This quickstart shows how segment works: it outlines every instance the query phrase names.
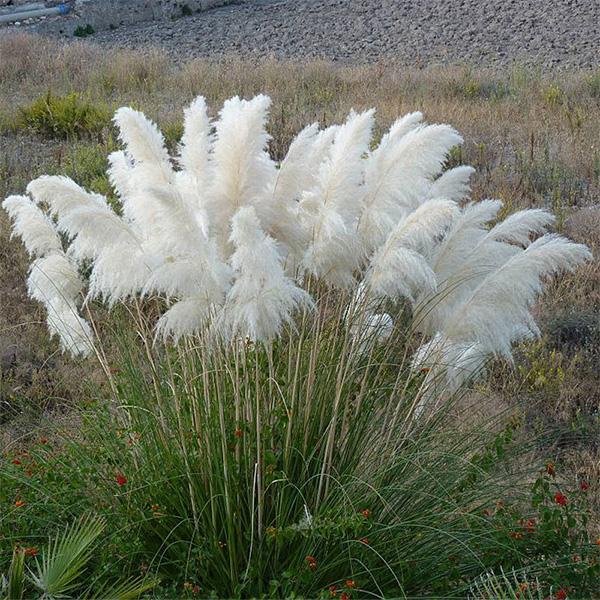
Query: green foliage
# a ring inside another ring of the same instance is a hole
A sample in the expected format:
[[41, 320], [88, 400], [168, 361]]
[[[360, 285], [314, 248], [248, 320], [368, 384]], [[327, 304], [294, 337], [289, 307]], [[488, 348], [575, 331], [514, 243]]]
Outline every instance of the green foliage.
[[26, 556], [36, 556], [38, 549], [15, 547], [9, 571], [8, 581], [6, 587], [6, 600], [18, 600], [22, 598], [27, 581], [40, 597], [49, 600], [72, 597], [73, 592], [78, 591], [77, 598], [113, 598], [121, 600], [127, 600], [139, 597], [144, 592], [155, 586], [154, 580], [139, 578], [122, 581], [112, 585], [108, 583], [99, 585], [99, 591], [93, 591], [94, 585], [86, 590], [82, 581], [88, 566], [94, 556], [98, 539], [104, 531], [106, 524], [102, 518], [87, 516], [72, 524], [50, 541], [49, 546], [43, 551], [41, 560], [36, 560], [35, 567], [29, 569], [27, 576], [24, 568]]
[[74, 30], [73, 35], [76, 37], [84, 38], [94, 34], [95, 30], [92, 25], [88, 23], [84, 26], [80, 25]]
[[40, 134], [53, 138], [66, 139], [92, 137], [97, 137], [110, 125], [110, 112], [106, 106], [95, 104], [78, 93], [72, 93], [62, 96], [53, 95], [50, 90], [44, 95], [39, 97], [29, 105], [19, 109], [19, 122], [22, 127], [27, 127]]

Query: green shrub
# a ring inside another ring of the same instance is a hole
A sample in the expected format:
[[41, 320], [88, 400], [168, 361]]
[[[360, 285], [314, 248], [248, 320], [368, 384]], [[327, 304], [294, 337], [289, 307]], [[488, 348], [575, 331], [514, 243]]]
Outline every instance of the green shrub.
[[72, 93], [62, 96], [53, 95], [50, 90], [45, 95], [38, 98], [29, 105], [19, 109], [19, 121], [21, 126], [29, 128], [36, 132], [49, 137], [62, 139], [92, 137], [98, 137], [110, 124], [110, 112], [107, 106], [95, 104], [78, 93]]
[[84, 26], [78, 26], [74, 31], [73, 35], [76, 37], [84, 38], [94, 34], [95, 30], [92, 25], [88, 23]]

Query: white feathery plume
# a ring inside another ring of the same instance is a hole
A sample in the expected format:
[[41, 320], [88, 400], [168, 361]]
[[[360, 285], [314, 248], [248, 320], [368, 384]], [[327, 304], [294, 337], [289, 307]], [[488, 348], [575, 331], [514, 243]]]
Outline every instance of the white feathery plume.
[[174, 174], [168, 153], [165, 146], [164, 138], [157, 126], [142, 113], [128, 107], [122, 107], [115, 113], [114, 121], [119, 129], [119, 138], [125, 146], [127, 155], [133, 162], [132, 170], [136, 185], [143, 185], [147, 184], [162, 185], [172, 183]]
[[94, 350], [92, 342], [93, 338], [93, 334], [90, 325], [68, 304], [54, 303], [51, 305], [47, 306], [48, 312], [47, 322], [49, 331], [52, 336], [57, 335], [60, 340], [60, 347], [63, 352], [68, 352], [75, 356], [88, 356], [92, 354]]
[[31, 266], [28, 281], [28, 288], [29, 296], [45, 304], [51, 303], [54, 299], [58, 299], [70, 305], [75, 306], [84, 285], [74, 264], [63, 254], [55, 253], [35, 260]]
[[305, 192], [300, 203], [301, 218], [307, 223], [311, 233], [309, 244], [303, 258], [303, 266], [306, 271], [325, 280], [330, 285], [346, 287], [354, 283], [354, 272], [359, 265], [361, 257], [360, 253], [359, 240], [356, 234], [356, 221], [360, 212], [361, 188], [363, 177], [363, 155], [368, 151], [374, 120], [374, 110], [369, 110], [360, 114], [352, 113], [344, 125], [337, 130], [329, 155], [321, 165], [316, 186], [312, 190]]
[[572, 271], [579, 265], [592, 257], [586, 246], [574, 243], [556, 234], [548, 234], [535, 241], [524, 250], [518, 252], [495, 271], [486, 276], [479, 285], [445, 325], [443, 332], [451, 341], [479, 343], [485, 351], [508, 357], [511, 357], [511, 347], [516, 335], [522, 336], [524, 330], [531, 330], [535, 325], [530, 312], [532, 304], [543, 288], [542, 282], [543, 278], [561, 271]]
[[108, 159], [109, 165], [108, 174], [109, 180], [113, 188], [121, 200], [127, 199], [131, 192], [132, 165], [124, 151], [117, 151], [109, 154]]
[[18, 235], [22, 240], [29, 255], [39, 257], [54, 253], [63, 253], [63, 248], [52, 220], [48, 217], [26, 196], [10, 196], [4, 200], [2, 205], [13, 221], [13, 225], [11, 237]]
[[275, 165], [266, 152], [266, 148], [270, 138], [265, 128], [271, 101], [267, 96], [260, 95], [250, 100], [242, 100], [238, 96], [225, 102], [216, 125], [216, 135], [212, 153], [214, 170], [214, 180], [207, 206], [210, 224], [214, 229], [223, 250], [227, 247], [231, 218], [241, 207], [252, 205], [260, 194], [264, 191], [275, 176]]
[[275, 241], [264, 233], [253, 207], [244, 207], [237, 212], [232, 221], [231, 240], [236, 249], [231, 258], [231, 264], [236, 276], [235, 282], [228, 293], [219, 328], [225, 338], [248, 337], [252, 340], [268, 343], [280, 335], [282, 327], [292, 321], [293, 312], [298, 309], [312, 307], [312, 301], [309, 295], [284, 274], [282, 259]]
[[184, 131], [179, 150], [179, 162], [183, 171], [194, 179], [199, 192], [209, 183], [209, 156], [212, 142], [211, 133], [211, 123], [208, 116], [206, 102], [204, 97], [198, 96], [184, 112]]
[[180, 300], [171, 306], [160, 318], [156, 327], [156, 336], [161, 337], [165, 340], [169, 337], [173, 338], [174, 343], [177, 343], [182, 337], [201, 333], [207, 324], [211, 315], [213, 314], [213, 306], [204, 295], [199, 295]]
[[449, 170], [445, 172], [432, 183], [429, 194], [429, 198], [442, 198], [452, 200], [458, 202], [470, 196], [471, 189], [470, 184], [470, 180], [475, 170], [473, 167], [463, 165]]
[[419, 125], [409, 130], [400, 136], [389, 134], [389, 138], [384, 138], [382, 150], [377, 149], [368, 157], [365, 172], [364, 210], [361, 214], [358, 231], [366, 251], [370, 252], [382, 244], [398, 221], [427, 199], [432, 179], [440, 172], [449, 150], [456, 145], [462, 143], [462, 139], [454, 129], [446, 125]]
[[483, 242], [491, 240], [501, 241], [526, 246], [531, 243], [531, 235], [544, 233], [555, 221], [555, 217], [547, 211], [542, 209], [528, 209], [513, 213], [490, 229], [490, 230], [483, 239]]
[[414, 302], [415, 296], [421, 293], [433, 293], [437, 285], [435, 275], [424, 255], [428, 254], [437, 240], [448, 228], [459, 212], [457, 205], [453, 201], [441, 200], [429, 200], [406, 217], [392, 232], [383, 246], [375, 253], [370, 262], [370, 266], [365, 276], [369, 291], [377, 296], [392, 298], [403, 296]]

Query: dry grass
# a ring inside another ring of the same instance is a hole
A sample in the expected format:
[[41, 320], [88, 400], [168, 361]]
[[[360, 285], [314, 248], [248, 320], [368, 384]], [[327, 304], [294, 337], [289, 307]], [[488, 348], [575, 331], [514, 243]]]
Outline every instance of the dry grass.
[[[77, 92], [94, 101], [113, 107], [128, 104], [141, 108], [163, 127], [173, 147], [181, 130], [181, 110], [198, 93], [206, 96], [214, 112], [228, 96], [266, 93], [272, 97], [272, 152], [281, 157], [293, 135], [308, 123], [317, 120], [324, 124], [342, 120], [350, 108], [377, 107], [379, 127], [386, 128], [399, 114], [421, 109], [430, 122], [451, 122], [465, 137], [465, 146], [451, 161], [477, 166], [473, 198], [496, 197], [504, 201], [508, 211], [525, 206], [549, 207], [557, 213], [559, 229], [600, 251], [600, 73], [572, 72], [552, 78], [520, 68], [500, 73], [463, 68], [407, 69], [388, 64], [350, 67], [325, 63], [246, 62], [229, 57], [215, 63], [197, 59], [177, 68], [158, 52], [111, 52], [83, 42], [64, 44], [25, 35], [0, 36], [0, 196], [22, 192], [28, 180], [44, 172], [67, 172], [86, 185], [102, 188], [107, 183], [102, 177], [103, 159], [114, 143], [114, 132], [106, 129], [100, 141], [71, 143], [42, 138], [15, 126], [17, 111], [51, 89], [54, 94]], [[489, 390], [505, 402], [520, 403], [531, 419], [533, 409], [544, 421], [574, 427], [585, 420], [586, 427], [577, 442], [565, 442], [564, 453], [576, 470], [589, 476], [599, 471], [599, 451], [590, 436], [597, 435], [600, 359], [596, 346], [600, 338], [600, 262], [596, 262], [557, 283], [537, 309], [548, 334], [541, 346], [523, 352], [520, 371], [503, 371]], [[23, 283], [26, 262], [19, 244], [8, 240], [8, 223], [0, 216], [0, 307], [0, 352], [4, 355], [16, 348], [16, 359], [7, 362], [0, 391], [5, 421], [31, 403], [48, 408], [49, 398], [73, 400], [79, 373], [56, 354], [55, 345], [47, 341], [40, 308], [25, 298]], [[563, 340], [570, 318], [584, 320], [586, 335], [574, 331], [568, 344]], [[560, 373], [552, 366], [558, 360]]]

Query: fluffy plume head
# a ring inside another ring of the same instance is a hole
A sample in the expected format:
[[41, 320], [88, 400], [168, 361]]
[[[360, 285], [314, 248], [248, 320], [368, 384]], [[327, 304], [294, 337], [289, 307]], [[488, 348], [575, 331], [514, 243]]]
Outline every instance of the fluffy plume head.
[[29, 255], [35, 257], [40, 257], [54, 253], [62, 253], [63, 249], [61, 242], [51, 219], [44, 213], [26, 196], [9, 196], [2, 205], [9, 215], [13, 222], [13, 228], [12, 235], [18, 235], [22, 240]]
[[282, 259], [275, 241], [263, 232], [254, 208], [246, 207], [239, 210], [233, 218], [231, 240], [235, 247], [235, 251], [231, 259], [231, 265], [237, 277], [227, 296], [223, 314], [222, 327], [227, 337], [237, 336], [267, 343], [279, 335], [283, 326], [292, 321], [293, 312], [299, 308], [312, 306], [312, 302], [308, 294], [287, 277], [283, 268]]
[[[380, 309], [406, 297], [414, 304], [412, 329], [427, 336], [414, 359], [415, 368], [431, 365], [426, 381], [444, 377], [456, 387], [481, 371], [490, 354], [510, 355], [512, 344], [538, 331], [530, 311], [547, 275], [574, 268], [589, 257], [588, 249], [557, 236], [544, 234], [554, 218], [543, 210], [520, 211], [498, 222], [500, 202], [490, 200], [458, 206], [468, 195], [472, 167], [462, 166], [442, 172], [449, 150], [463, 140], [448, 125], [425, 125], [421, 113], [411, 113], [395, 122], [374, 151], [370, 147], [375, 112], [351, 113], [345, 123], [320, 130], [316, 124], [301, 130], [279, 166], [269, 157], [266, 122], [271, 99], [261, 95], [248, 101], [235, 97], [225, 103], [213, 130], [203, 97], [197, 98], [185, 112], [184, 133], [176, 161], [169, 156], [157, 126], [136, 110], [121, 108], [115, 117], [125, 149], [110, 156], [109, 177], [123, 206], [115, 211], [103, 197], [90, 193], [66, 177], [39, 177], [26, 188], [34, 200], [12, 195], [3, 204], [34, 261], [28, 281], [30, 295], [46, 306], [50, 331], [60, 336], [62, 349], [84, 354], [91, 352], [91, 329], [77, 312], [86, 282], [89, 297], [100, 297], [110, 304], [137, 296], [158, 295], [170, 306], [158, 321], [157, 334], [175, 339], [197, 332], [213, 343], [215, 331], [227, 341], [245, 336], [268, 344], [293, 322], [295, 312], [314, 305], [307, 292], [300, 288], [296, 278], [309, 273], [320, 284], [343, 288], [356, 286], [353, 300], [345, 313], [356, 348], [362, 351], [373, 341], [383, 341], [391, 334], [392, 317]], [[82, 281], [79, 271], [90, 273], [88, 282]]]

